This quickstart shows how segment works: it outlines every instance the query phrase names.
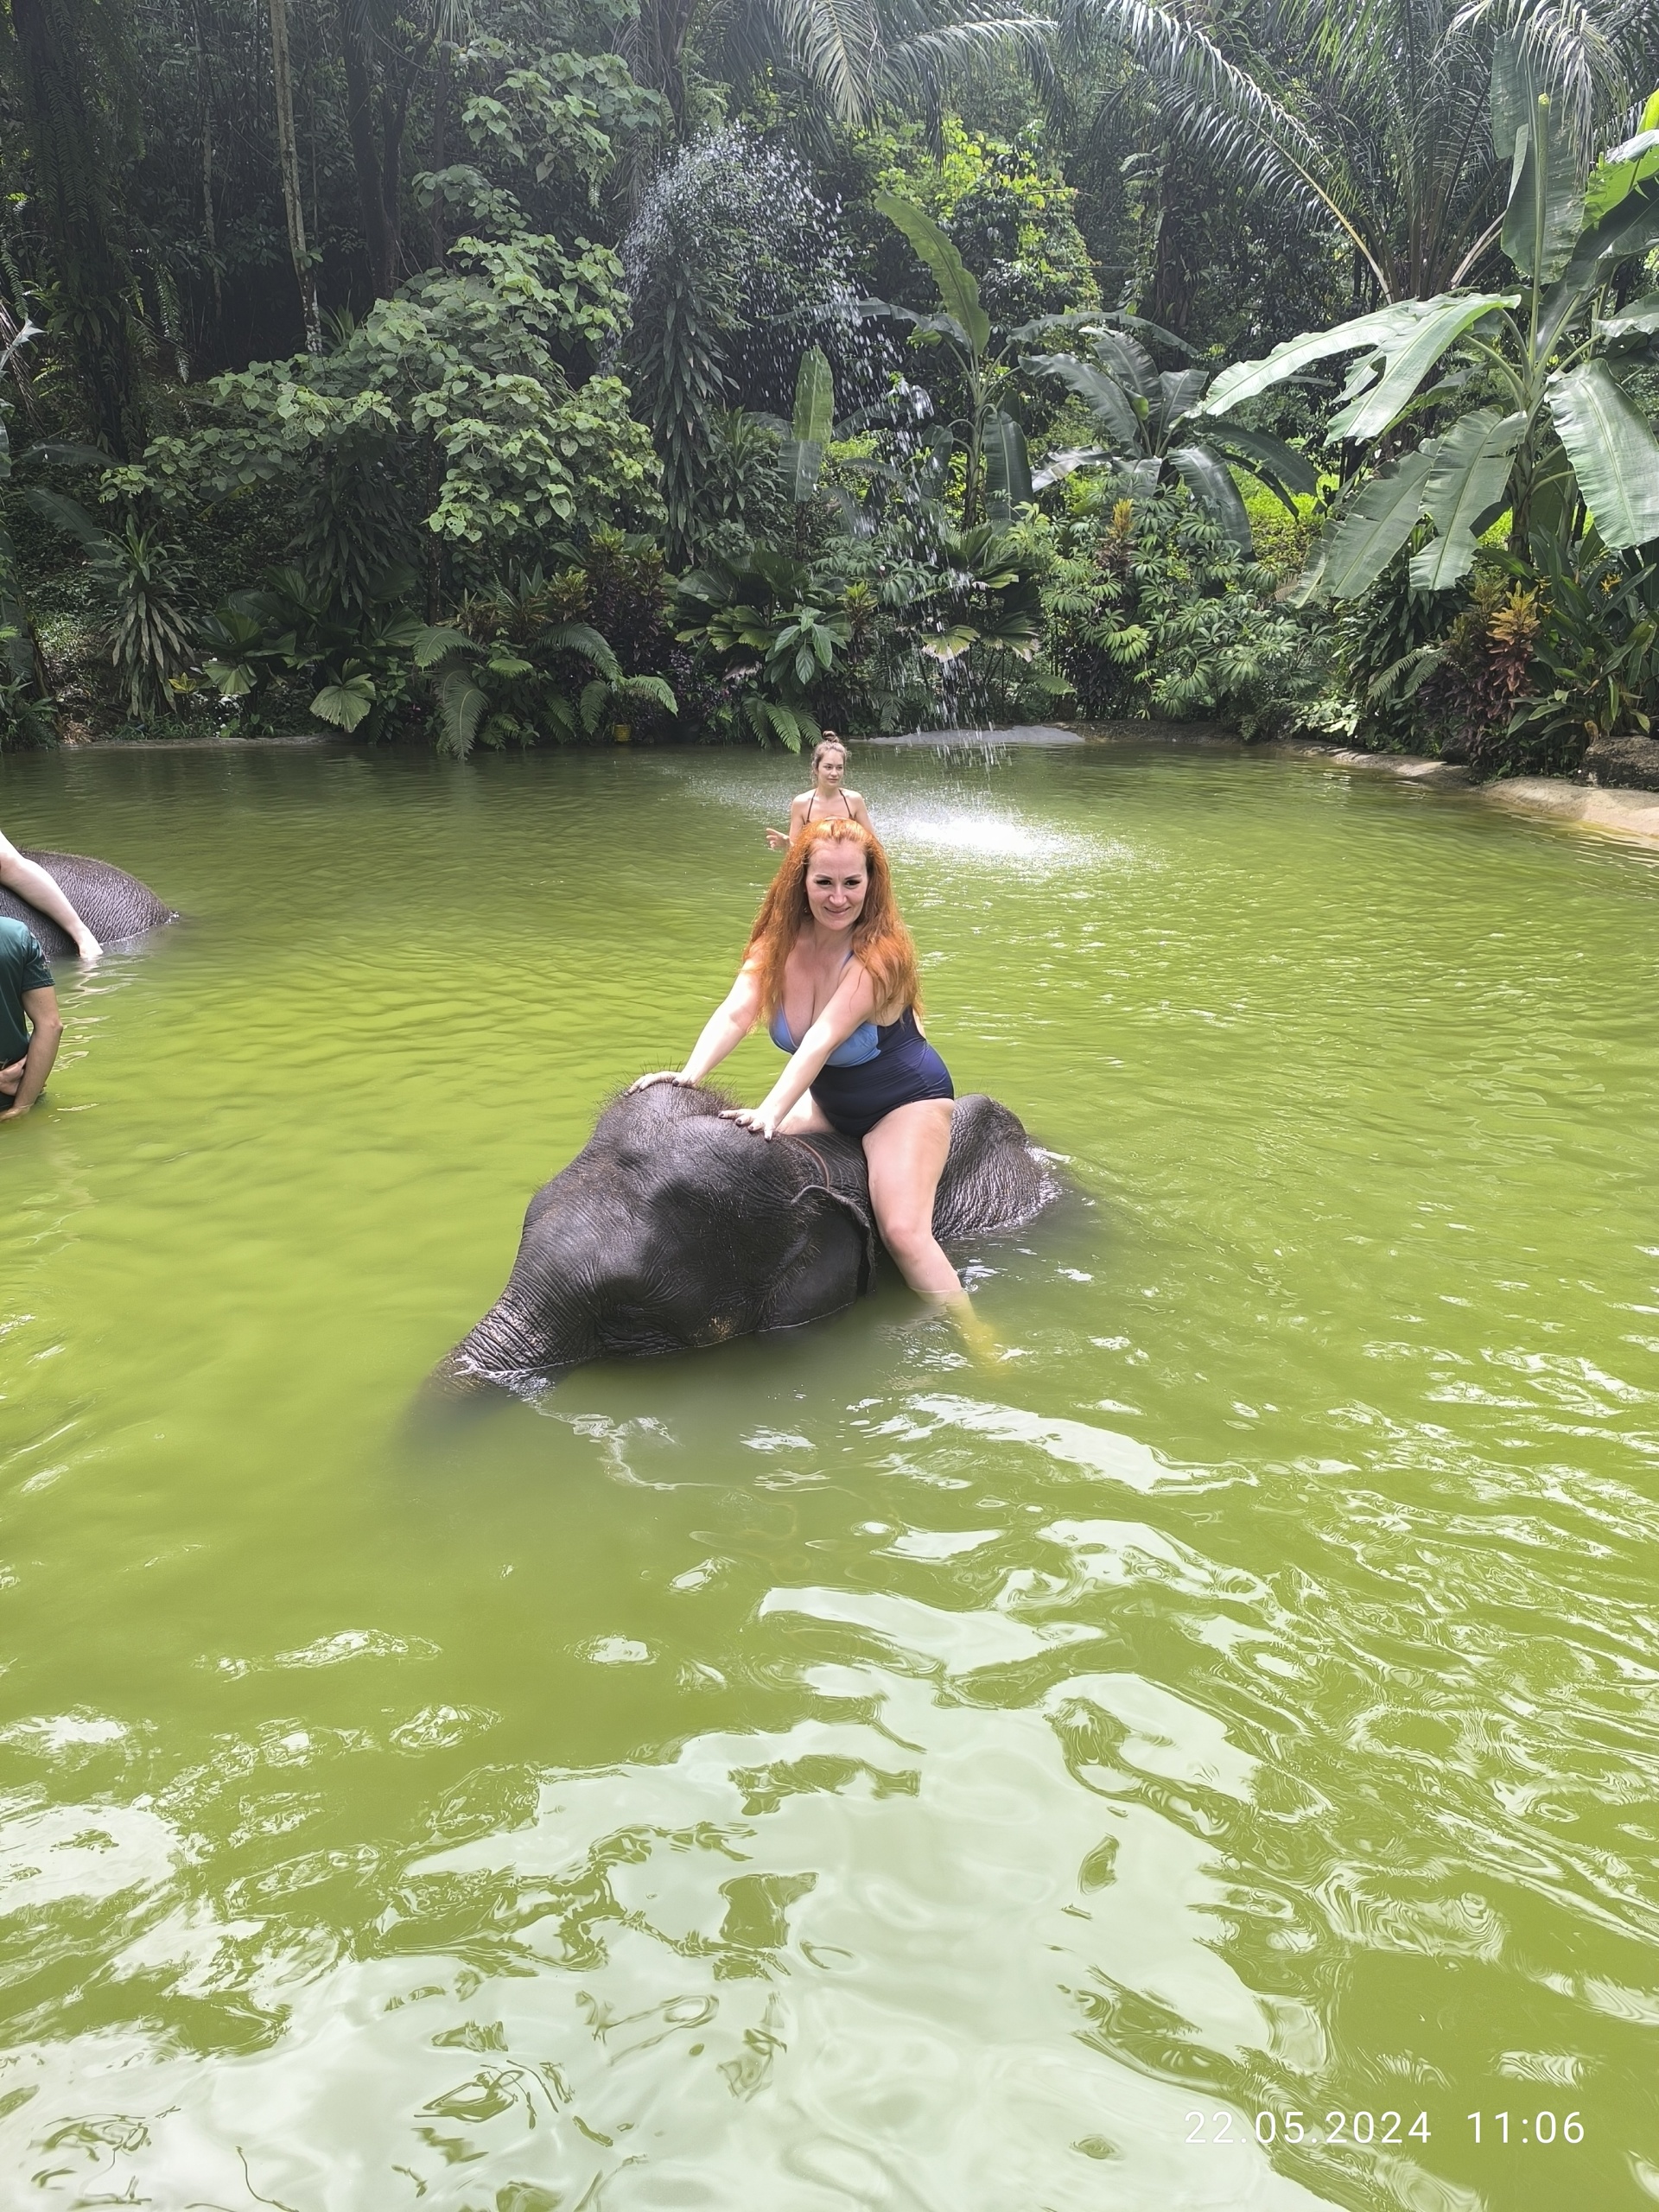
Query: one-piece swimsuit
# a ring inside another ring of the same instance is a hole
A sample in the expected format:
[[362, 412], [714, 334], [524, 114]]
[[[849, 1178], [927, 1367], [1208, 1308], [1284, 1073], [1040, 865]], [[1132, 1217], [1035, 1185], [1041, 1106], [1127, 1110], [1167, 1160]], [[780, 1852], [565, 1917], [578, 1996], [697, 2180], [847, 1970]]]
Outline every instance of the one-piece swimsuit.
[[[834, 1129], [860, 1139], [895, 1108], [920, 1100], [954, 1097], [954, 1086], [947, 1066], [920, 1032], [912, 1008], [907, 1007], [896, 1021], [883, 1025], [864, 1021], [834, 1051], [813, 1080], [810, 1095]], [[781, 1006], [768, 1024], [771, 1039], [780, 1050], [790, 1054], [798, 1049]]]

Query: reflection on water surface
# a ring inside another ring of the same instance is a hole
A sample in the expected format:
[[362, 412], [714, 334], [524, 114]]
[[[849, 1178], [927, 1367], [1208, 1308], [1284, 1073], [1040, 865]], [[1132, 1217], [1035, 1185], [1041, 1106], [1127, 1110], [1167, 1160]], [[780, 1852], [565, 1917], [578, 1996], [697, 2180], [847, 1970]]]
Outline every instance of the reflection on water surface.
[[[8, 1264], [0, 1305], [0, 2202], [370, 2212], [405, 2202], [482, 2212], [1170, 2208], [1637, 2206], [1659, 2196], [1656, 1669], [1655, 874], [1639, 857], [1304, 766], [1080, 748], [985, 760], [864, 754], [854, 774], [888, 832], [925, 959], [931, 1029], [963, 1086], [995, 1091], [1069, 1164], [1066, 1203], [974, 1262], [1007, 1364], [982, 1374], [896, 1290], [800, 1338], [574, 1375], [539, 1402], [435, 1430], [410, 1411], [421, 1376], [499, 1289], [527, 1194], [577, 1148], [609, 1090], [683, 1048], [731, 969], [794, 771], [755, 755], [563, 756], [450, 767], [346, 752], [8, 759], [0, 813], [11, 834], [100, 850], [151, 879], [189, 918], [154, 947], [65, 983], [73, 1035], [51, 1112], [3, 1134]], [[757, 1096], [772, 1061], [757, 1040], [734, 1079]]]

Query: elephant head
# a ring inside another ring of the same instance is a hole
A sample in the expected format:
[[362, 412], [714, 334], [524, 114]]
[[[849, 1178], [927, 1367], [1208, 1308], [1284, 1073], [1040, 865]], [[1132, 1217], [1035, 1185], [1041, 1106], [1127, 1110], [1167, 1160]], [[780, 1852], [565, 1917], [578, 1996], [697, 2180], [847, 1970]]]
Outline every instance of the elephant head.
[[[880, 1258], [861, 1146], [837, 1135], [764, 1141], [720, 1116], [726, 1101], [716, 1092], [665, 1084], [619, 1096], [603, 1112], [587, 1147], [531, 1201], [512, 1274], [500, 1299], [441, 1364], [435, 1380], [450, 1389], [532, 1387], [563, 1370], [602, 1356], [665, 1354], [822, 1319], [849, 1306], [869, 1286]], [[1057, 1186], [1017, 1119], [991, 1098], [974, 1095], [956, 1103], [950, 1154], [939, 1183], [934, 1222], [941, 1239], [1016, 1227], [1049, 1202]]]

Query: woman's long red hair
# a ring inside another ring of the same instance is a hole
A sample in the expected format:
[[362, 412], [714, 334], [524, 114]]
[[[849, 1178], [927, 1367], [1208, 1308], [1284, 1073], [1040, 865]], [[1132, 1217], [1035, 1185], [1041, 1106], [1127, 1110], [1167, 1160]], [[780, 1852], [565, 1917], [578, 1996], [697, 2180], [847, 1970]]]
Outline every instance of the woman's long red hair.
[[858, 845], [866, 860], [868, 886], [862, 911], [852, 931], [852, 951], [873, 978], [878, 1016], [894, 1020], [908, 1007], [922, 1012], [915, 946], [898, 910], [885, 851], [873, 834], [855, 820], [839, 819], [809, 823], [789, 848], [757, 915], [744, 958], [760, 964], [765, 1017], [769, 1020], [781, 1006], [786, 960], [812, 917], [806, 888], [808, 874], [823, 846]]

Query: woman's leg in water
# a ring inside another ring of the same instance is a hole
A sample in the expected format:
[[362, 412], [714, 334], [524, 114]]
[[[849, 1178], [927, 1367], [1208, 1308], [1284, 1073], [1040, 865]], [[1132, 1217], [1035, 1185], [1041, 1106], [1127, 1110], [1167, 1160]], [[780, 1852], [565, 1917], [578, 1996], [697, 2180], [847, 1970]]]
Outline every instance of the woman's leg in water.
[[924, 1295], [952, 1300], [965, 1299], [958, 1276], [933, 1235], [932, 1218], [938, 1184], [949, 1151], [953, 1102], [947, 1099], [914, 1101], [888, 1112], [863, 1138], [873, 1207], [882, 1240], [912, 1288]]
[[971, 1355], [983, 1365], [994, 1364], [1003, 1356], [933, 1234], [932, 1217], [938, 1184], [949, 1152], [953, 1102], [936, 1099], [913, 1102], [892, 1110], [863, 1137], [873, 1205], [882, 1240], [914, 1290], [943, 1304]]

